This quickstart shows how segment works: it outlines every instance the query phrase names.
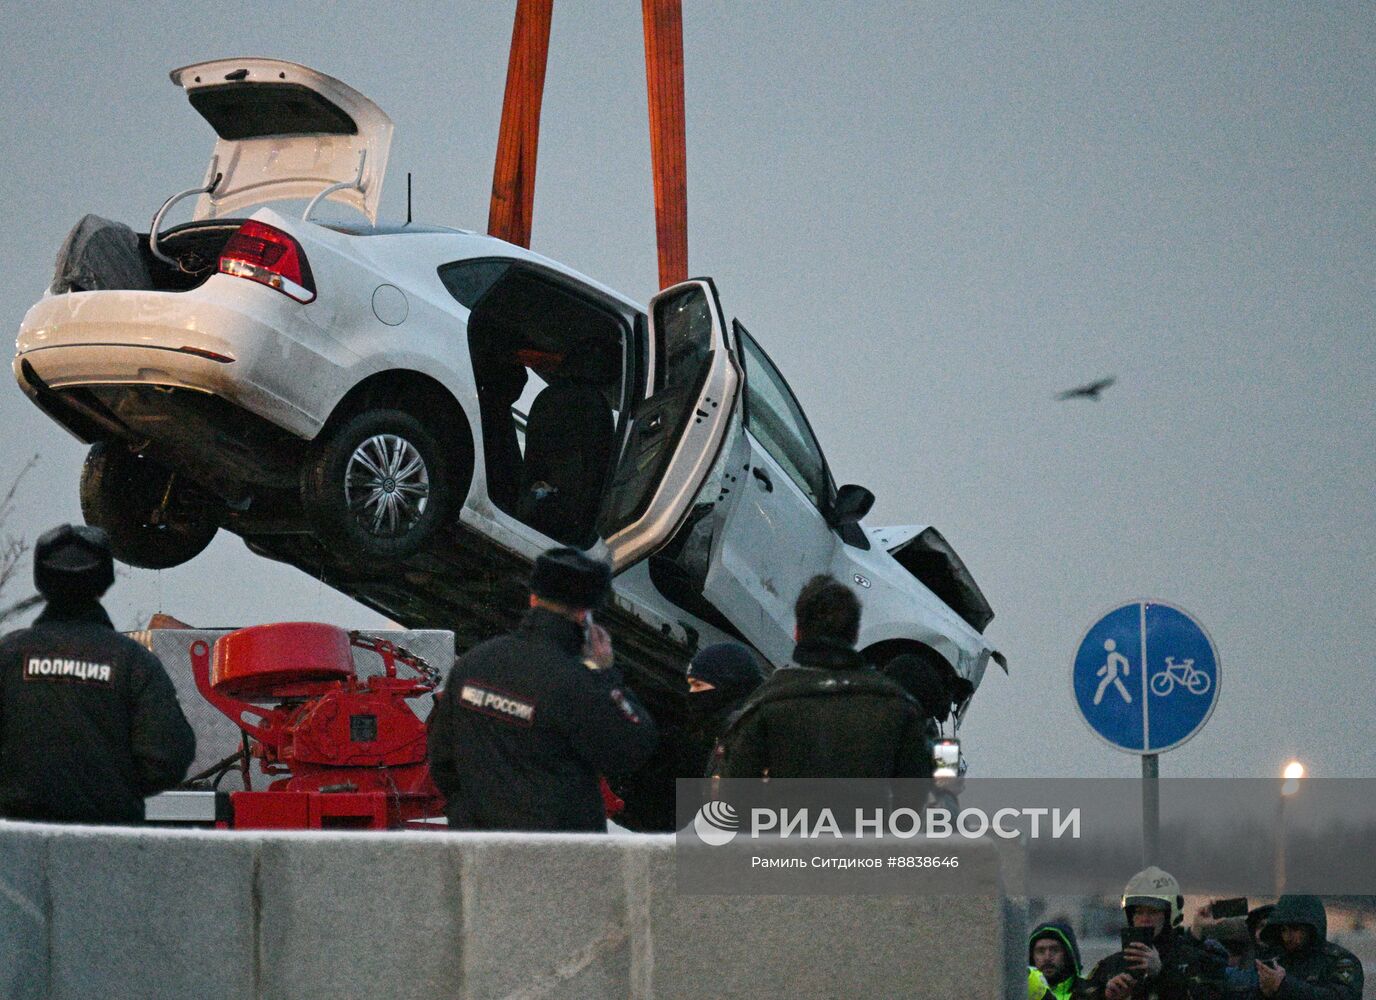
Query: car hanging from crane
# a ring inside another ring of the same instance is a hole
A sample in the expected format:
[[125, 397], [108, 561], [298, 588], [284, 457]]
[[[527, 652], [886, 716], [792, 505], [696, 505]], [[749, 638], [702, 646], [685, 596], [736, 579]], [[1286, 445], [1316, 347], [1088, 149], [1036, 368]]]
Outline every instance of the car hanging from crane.
[[[688, 277], [682, 30], [678, 0], [643, 0], [661, 292], [641, 303], [529, 249], [537, 143], [552, 0], [518, 0], [486, 234], [377, 217], [394, 123], [375, 103], [348, 85], [307, 67], [268, 58], [220, 59], [180, 68], [170, 75], [217, 135], [202, 182], [167, 199], [145, 232], [89, 215], [79, 221], [61, 250], [52, 287], [22, 320], [13, 368], [19, 386], [39, 408], [91, 447], [79, 480], [83, 516], [108, 531], [117, 556], [134, 567], [165, 568], [194, 559], [222, 529], [240, 536], [254, 553], [290, 564], [409, 628], [453, 628], [460, 651], [517, 623], [532, 559], [551, 545], [572, 545], [610, 561], [616, 575], [607, 621], [633, 685], [655, 713], [680, 712], [686, 660], [700, 644], [741, 640], [776, 667], [790, 660], [793, 599], [810, 576], [823, 571], [865, 588], [861, 649], [877, 665], [903, 652], [929, 657], [957, 682], [959, 719], [991, 660], [1005, 662], [983, 634], [994, 613], [956, 552], [932, 526], [876, 527], [863, 523], [874, 496], [860, 485], [837, 485], [802, 407], [759, 341], [725, 311], [713, 280]], [[318, 218], [324, 200], [356, 210], [357, 223]], [[195, 197], [191, 222], [163, 225], [169, 208]]]

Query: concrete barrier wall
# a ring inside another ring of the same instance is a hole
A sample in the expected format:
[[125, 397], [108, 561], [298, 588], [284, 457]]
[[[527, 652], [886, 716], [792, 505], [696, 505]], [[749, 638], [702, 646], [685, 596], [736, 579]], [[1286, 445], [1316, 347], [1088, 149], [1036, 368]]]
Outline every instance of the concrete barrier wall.
[[[289, 998], [641, 998], [921, 996], [999, 998], [1025, 993], [1025, 908], [1010, 896], [696, 896], [677, 893], [673, 838], [458, 834], [256, 833], [63, 827], [0, 822], [0, 998]], [[962, 858], [984, 851], [998, 863], [994, 844], [962, 846]]]

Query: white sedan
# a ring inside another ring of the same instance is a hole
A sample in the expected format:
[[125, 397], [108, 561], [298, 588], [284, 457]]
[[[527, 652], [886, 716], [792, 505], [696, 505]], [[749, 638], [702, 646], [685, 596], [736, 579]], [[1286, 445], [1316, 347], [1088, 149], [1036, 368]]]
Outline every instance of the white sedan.
[[[876, 664], [908, 651], [948, 666], [967, 702], [996, 652], [982, 634], [993, 613], [958, 557], [934, 529], [865, 527], [873, 496], [861, 486], [836, 486], [807, 419], [778, 369], [739, 321], [728, 323], [712, 281], [699, 278], [662, 290], [648, 308], [551, 260], [488, 236], [455, 229], [376, 221], [393, 124], [375, 104], [343, 83], [295, 63], [238, 58], [185, 67], [171, 75], [219, 136], [203, 183], [168, 200], [147, 234], [87, 216], [64, 246], [53, 286], [22, 321], [13, 372], [35, 404], [92, 447], [80, 481], [84, 517], [109, 531], [118, 557], [135, 566], [166, 567], [192, 559], [221, 528], [241, 535], [254, 551], [292, 563], [410, 627], [456, 627], [461, 648], [513, 622], [531, 559], [554, 544], [574, 545], [610, 560], [617, 574], [609, 624], [641, 687], [681, 688], [683, 659], [698, 645], [730, 638], [745, 641], [775, 666], [791, 657], [794, 598], [810, 576], [827, 572], [856, 587], [864, 603], [861, 646]], [[311, 221], [322, 198], [351, 206], [365, 219], [353, 226]], [[159, 232], [166, 208], [195, 195], [194, 221]]]

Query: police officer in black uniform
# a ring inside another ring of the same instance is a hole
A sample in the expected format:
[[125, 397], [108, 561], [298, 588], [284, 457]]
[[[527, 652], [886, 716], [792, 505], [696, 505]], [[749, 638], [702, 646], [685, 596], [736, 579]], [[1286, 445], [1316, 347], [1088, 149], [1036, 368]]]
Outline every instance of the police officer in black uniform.
[[194, 757], [195, 739], [164, 668], [152, 652], [116, 632], [98, 600], [114, 581], [111, 547], [102, 529], [64, 524], [40, 536], [34, 551], [34, 583], [48, 604], [32, 626], [0, 638], [0, 816], [17, 819], [91, 823], [135, 823], [144, 820], [144, 798], [180, 783]]
[[447, 798], [446, 812], [451, 828], [480, 829], [605, 832], [606, 822], [599, 777], [625, 775], [640, 767], [653, 753], [657, 736], [653, 720], [626, 687], [614, 665], [609, 634], [592, 621], [592, 611], [603, 603], [610, 590], [610, 567], [571, 548], [553, 549], [537, 558], [531, 579], [530, 609], [517, 631], [479, 644], [456, 663], [429, 719], [429, 756], [432, 778]]

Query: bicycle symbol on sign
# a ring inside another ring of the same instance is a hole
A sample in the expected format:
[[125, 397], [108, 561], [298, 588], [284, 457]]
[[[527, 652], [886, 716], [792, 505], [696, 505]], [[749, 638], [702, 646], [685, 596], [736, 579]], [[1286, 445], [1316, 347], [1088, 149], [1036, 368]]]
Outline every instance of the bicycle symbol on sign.
[[1155, 674], [1150, 681], [1150, 689], [1156, 696], [1167, 697], [1178, 682], [1191, 693], [1197, 696], [1203, 696], [1210, 690], [1212, 679], [1205, 671], [1193, 669], [1194, 659], [1183, 659], [1180, 663], [1176, 663], [1171, 655], [1165, 658], [1166, 669]]

